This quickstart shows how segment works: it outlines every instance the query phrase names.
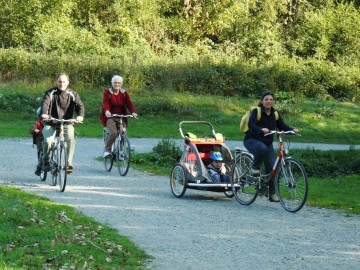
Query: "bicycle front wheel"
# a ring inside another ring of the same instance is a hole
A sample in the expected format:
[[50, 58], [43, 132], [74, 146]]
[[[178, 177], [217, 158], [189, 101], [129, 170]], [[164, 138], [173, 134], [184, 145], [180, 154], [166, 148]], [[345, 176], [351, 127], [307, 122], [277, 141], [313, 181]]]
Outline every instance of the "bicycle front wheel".
[[241, 153], [240, 155], [236, 156], [234, 166], [233, 164], [231, 182], [232, 190], [236, 199], [240, 204], [245, 205], [249, 205], [253, 203], [257, 197], [258, 193], [257, 192], [257, 183], [247, 179], [247, 177], [250, 173], [250, 171], [253, 161], [252, 155], [245, 153]]
[[275, 183], [276, 191], [280, 200], [280, 202], [284, 209], [290, 212], [296, 212], [300, 210], [304, 205], [307, 199], [308, 191], [308, 180], [307, 175], [305, 169], [301, 163], [297, 160], [292, 158], [287, 158], [284, 160], [284, 164], [280, 165], [275, 175]]
[[121, 176], [125, 176], [127, 174], [130, 164], [131, 155], [129, 138], [125, 137], [123, 137], [118, 141], [117, 145], [116, 158], [118, 166], [118, 171]]
[[66, 148], [66, 144], [65, 143], [60, 145], [59, 153], [58, 158], [58, 170], [59, 172], [58, 177], [58, 181], [60, 192], [64, 192], [66, 186], [67, 176], [67, 169], [68, 165]]

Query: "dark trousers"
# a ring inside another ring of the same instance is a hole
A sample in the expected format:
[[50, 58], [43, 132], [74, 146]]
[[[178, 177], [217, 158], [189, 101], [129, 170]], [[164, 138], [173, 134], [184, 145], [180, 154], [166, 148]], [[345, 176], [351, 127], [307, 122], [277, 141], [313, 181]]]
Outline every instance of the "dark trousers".
[[[255, 169], [259, 170], [263, 162], [264, 164], [266, 173], [270, 173], [275, 162], [275, 154], [274, 149], [272, 144], [268, 145], [256, 139], [251, 138], [249, 139], [244, 141], [244, 145], [247, 150], [254, 156], [254, 162], [252, 166], [253, 169]], [[270, 195], [275, 193], [275, 188], [273, 180], [273, 178], [272, 177], [269, 186]]]

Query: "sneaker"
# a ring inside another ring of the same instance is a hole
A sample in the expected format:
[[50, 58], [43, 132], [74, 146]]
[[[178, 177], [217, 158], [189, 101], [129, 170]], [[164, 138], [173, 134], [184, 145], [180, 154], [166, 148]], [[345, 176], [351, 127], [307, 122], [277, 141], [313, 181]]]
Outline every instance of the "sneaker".
[[70, 174], [73, 172], [73, 166], [69, 165], [67, 168], [67, 173]]
[[260, 176], [260, 170], [256, 169], [251, 169], [251, 176]]
[[111, 157], [112, 155], [110, 152], [106, 151], [105, 151], [103, 155], [104, 158]]
[[270, 194], [269, 201], [272, 202], [279, 202], [279, 199], [277, 195], [275, 194], [271, 195]]
[[51, 171], [50, 170], [50, 166], [49, 162], [44, 162], [42, 166], [42, 170], [45, 172]]
[[40, 176], [41, 175], [41, 171], [42, 171], [41, 167], [38, 165], [36, 168], [35, 175]]

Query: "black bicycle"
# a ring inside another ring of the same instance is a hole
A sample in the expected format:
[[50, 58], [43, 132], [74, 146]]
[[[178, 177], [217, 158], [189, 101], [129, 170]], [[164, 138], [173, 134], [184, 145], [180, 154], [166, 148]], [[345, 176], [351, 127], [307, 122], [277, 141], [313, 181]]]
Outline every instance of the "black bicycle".
[[52, 185], [55, 186], [59, 183], [59, 188], [61, 192], [64, 192], [66, 186], [67, 178], [68, 161], [67, 152], [67, 144], [65, 140], [64, 133], [64, 123], [81, 123], [74, 119], [66, 119], [68, 120], [62, 119], [50, 118], [43, 121], [51, 121], [55, 123], [60, 123], [60, 127], [56, 129], [56, 133], [54, 141], [51, 146], [49, 155], [50, 157], [49, 162], [50, 168], [50, 172], [52, 176]]
[[[126, 127], [124, 124], [124, 118], [136, 118], [132, 115], [124, 115], [112, 114], [112, 116], [107, 118], [114, 118], [119, 120], [119, 124], [117, 126], [117, 131], [118, 135], [115, 141], [112, 146], [111, 153], [109, 156], [104, 157], [104, 167], [107, 172], [111, 171], [114, 162], [117, 162], [118, 167], [118, 171], [121, 176], [125, 176], [129, 169], [131, 158], [131, 152], [130, 143], [129, 139], [126, 134]], [[108, 129], [104, 127], [103, 132], [104, 143], [109, 135]]]

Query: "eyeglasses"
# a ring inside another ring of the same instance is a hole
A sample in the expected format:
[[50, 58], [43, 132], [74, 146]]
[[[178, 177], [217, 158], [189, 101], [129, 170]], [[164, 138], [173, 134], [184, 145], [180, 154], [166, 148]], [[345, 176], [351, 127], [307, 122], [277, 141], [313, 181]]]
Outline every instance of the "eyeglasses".
[[122, 84], [122, 82], [113, 82], [113, 84]]

